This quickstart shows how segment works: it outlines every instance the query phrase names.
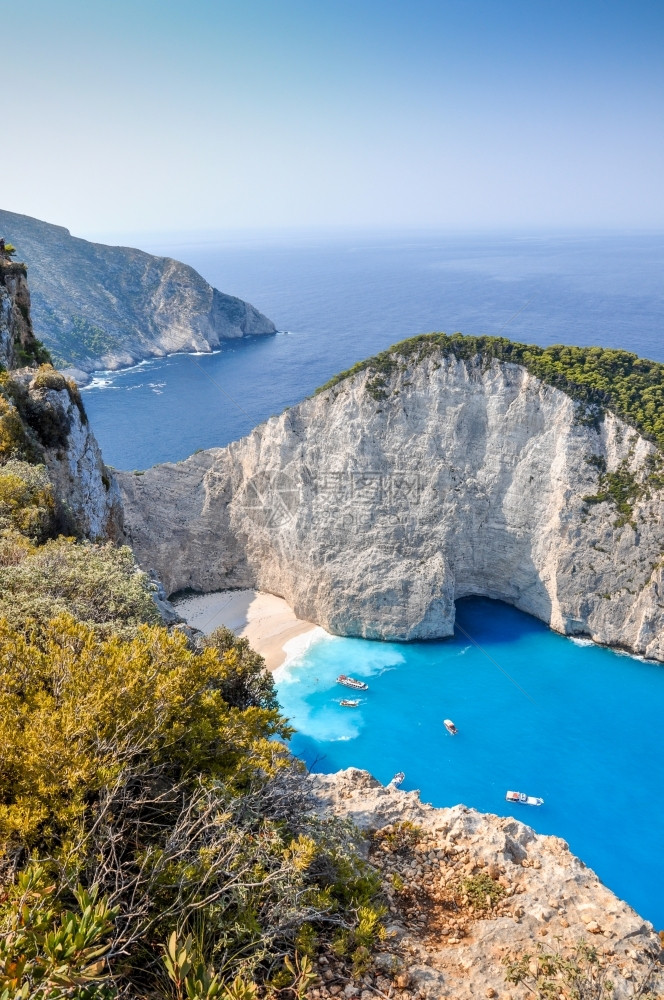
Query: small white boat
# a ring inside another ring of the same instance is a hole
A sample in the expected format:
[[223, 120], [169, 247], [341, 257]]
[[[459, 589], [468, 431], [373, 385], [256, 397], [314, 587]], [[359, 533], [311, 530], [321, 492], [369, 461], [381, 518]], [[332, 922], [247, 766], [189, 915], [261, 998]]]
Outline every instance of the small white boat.
[[401, 785], [405, 779], [405, 772], [401, 771], [394, 775], [389, 784], [397, 787]]
[[339, 703], [341, 707], [356, 708], [358, 707], [360, 703], [359, 700], [347, 699], [342, 699]]
[[530, 796], [524, 793], [516, 791], [507, 791], [506, 796], [506, 800], [510, 802], [516, 802], [533, 806], [540, 806], [544, 804], [544, 800], [539, 797]]
[[364, 682], [344, 674], [342, 674], [337, 677], [337, 683], [341, 684], [350, 688], [363, 691], [368, 690], [368, 685]]
[[448, 732], [452, 735], [455, 735], [459, 732], [453, 721], [449, 719], [444, 719], [443, 724]]

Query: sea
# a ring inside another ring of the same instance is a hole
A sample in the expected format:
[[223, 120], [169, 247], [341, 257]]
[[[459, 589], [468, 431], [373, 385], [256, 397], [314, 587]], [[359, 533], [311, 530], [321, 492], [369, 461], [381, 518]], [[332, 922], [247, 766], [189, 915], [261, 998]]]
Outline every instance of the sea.
[[157, 462], [181, 460], [199, 448], [225, 445], [249, 432], [254, 426], [305, 397], [338, 372], [404, 338], [431, 331], [497, 335], [540, 345], [560, 343], [619, 347], [664, 362], [664, 234], [623, 235], [597, 234], [446, 236], [439, 234], [327, 234], [233, 236], [225, 239], [190, 235], [141, 241], [140, 248], [185, 260], [217, 288], [251, 302], [274, 321], [280, 333], [227, 343], [214, 355], [181, 355], [149, 361], [122, 372], [98, 372], [85, 394], [86, 406], [107, 462], [120, 469], [142, 469]]
[[[106, 461], [119, 469], [143, 469], [157, 462], [181, 460], [198, 449], [227, 444], [309, 394], [338, 371], [405, 338], [428, 331], [499, 335], [543, 346], [560, 343], [621, 348], [664, 363], [664, 233], [500, 233], [459, 235], [431, 232], [304, 232], [296, 233], [177, 234], [133, 240], [145, 250], [183, 259], [219, 289], [250, 301], [276, 323], [278, 334], [227, 343], [215, 354], [169, 356], [117, 372], [97, 372], [83, 397]], [[316, 635], [314, 643], [295, 651], [276, 677], [281, 705], [298, 730], [292, 746], [315, 769], [327, 771], [352, 765], [369, 769], [383, 782], [404, 770], [406, 789], [419, 788], [424, 799], [441, 807], [461, 803], [502, 815], [516, 815], [540, 832], [560, 835], [609, 887], [659, 928], [664, 928], [664, 667], [555, 634], [539, 622], [502, 603], [474, 597], [457, 603], [459, 629], [452, 639], [403, 645]], [[345, 692], [334, 683], [340, 671], [364, 677], [370, 686], [358, 709], [342, 709], [338, 703]], [[542, 807], [508, 806], [504, 794], [509, 788], [544, 798]], [[441, 725], [445, 716], [454, 719], [460, 734], [451, 738]]]

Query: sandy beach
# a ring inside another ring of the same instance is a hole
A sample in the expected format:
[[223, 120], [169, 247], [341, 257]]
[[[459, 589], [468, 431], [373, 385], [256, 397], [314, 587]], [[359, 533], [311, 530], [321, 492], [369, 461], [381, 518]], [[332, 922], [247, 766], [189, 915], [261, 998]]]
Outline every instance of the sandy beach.
[[223, 624], [240, 636], [248, 639], [252, 648], [264, 657], [269, 670], [273, 671], [283, 664], [288, 654], [293, 654], [295, 645], [292, 640], [318, 630], [318, 625], [299, 619], [284, 600], [273, 595], [252, 590], [233, 591], [225, 591], [183, 598], [175, 605], [188, 624], [208, 634]]

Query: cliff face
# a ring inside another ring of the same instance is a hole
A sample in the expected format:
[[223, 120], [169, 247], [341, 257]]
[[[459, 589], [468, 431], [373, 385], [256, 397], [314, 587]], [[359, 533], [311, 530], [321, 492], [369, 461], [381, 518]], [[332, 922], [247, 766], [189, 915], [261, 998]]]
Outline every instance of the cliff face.
[[0, 365], [7, 369], [16, 368], [33, 357], [38, 348], [32, 325], [30, 309], [31, 303], [27, 280], [27, 271], [25, 265], [0, 257]]
[[33, 318], [38, 337], [45, 343], [59, 366], [74, 366], [85, 371], [129, 365], [144, 358], [180, 351], [210, 351], [226, 339], [275, 332], [274, 324], [251, 305], [211, 287], [193, 268], [172, 259], [154, 256], [135, 249], [101, 245], [72, 237], [66, 229], [10, 212], [0, 211], [0, 232], [16, 246], [18, 255], [29, 266]]
[[[420, 802], [417, 792], [403, 792], [392, 786], [384, 787], [367, 773], [353, 768], [330, 775], [312, 775], [308, 778], [318, 813], [350, 818], [363, 829], [375, 831], [371, 859], [382, 874], [389, 905], [388, 932], [373, 966], [384, 972], [375, 985], [385, 993], [391, 985], [390, 972], [402, 970], [396, 985], [408, 989], [408, 996], [471, 998], [507, 996], [505, 957], [534, 953], [537, 941], [547, 951], [573, 955], [579, 940], [595, 946], [600, 969], [613, 984], [612, 997], [636, 996], [651, 970], [649, 993], [658, 994], [664, 984], [660, 958], [661, 944], [651, 925], [609, 891], [560, 838], [539, 835], [516, 819], [481, 814], [463, 805], [438, 810]], [[413, 822], [421, 835], [408, 846], [398, 846], [398, 824]], [[493, 893], [490, 907], [482, 897], [467, 898], [468, 880], [478, 880]], [[323, 987], [321, 998], [332, 995]], [[527, 995], [521, 987], [515, 994]], [[381, 831], [392, 835], [382, 839]]]
[[98, 444], [90, 428], [77, 388], [51, 367], [13, 369], [39, 351], [33, 335], [30, 313], [30, 300], [24, 264], [0, 261], [0, 363], [10, 372], [3, 374], [0, 386], [0, 449], [3, 459], [16, 456], [45, 466], [58, 506], [58, 518], [61, 530], [91, 539], [121, 539], [123, 534], [122, 503], [117, 483], [103, 462]]
[[25, 370], [13, 374], [13, 381], [21, 393], [20, 407], [27, 416], [26, 430], [36, 444], [40, 460], [46, 467], [58, 503], [62, 530], [93, 540], [108, 540], [121, 541], [123, 537], [123, 520], [122, 501], [118, 485], [112, 473], [104, 464], [99, 446], [91, 430], [77, 391], [60, 375], [52, 370], [45, 377], [43, 369], [37, 372]]
[[[664, 659], [664, 609], [662, 569], [664, 495], [649, 471], [657, 449], [611, 413], [589, 426], [569, 395], [538, 380], [520, 365], [477, 358], [466, 361], [434, 354], [393, 371], [382, 393], [374, 392], [371, 371], [363, 371], [271, 420], [228, 448], [203, 452], [176, 466], [156, 466], [140, 477], [121, 474], [130, 537], [141, 564], [156, 569], [170, 592], [187, 587], [202, 590], [252, 586], [283, 596], [298, 614], [338, 634], [401, 640], [446, 636], [453, 632], [455, 599], [473, 594], [502, 599], [550, 624], [554, 629]], [[628, 499], [621, 512], [599, 484], [606, 475], [625, 481]]]

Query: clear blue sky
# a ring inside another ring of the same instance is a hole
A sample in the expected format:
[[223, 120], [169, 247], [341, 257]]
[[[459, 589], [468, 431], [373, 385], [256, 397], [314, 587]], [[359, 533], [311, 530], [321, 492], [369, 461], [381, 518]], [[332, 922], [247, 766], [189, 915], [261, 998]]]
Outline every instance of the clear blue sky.
[[664, 227], [664, 0], [210, 0], [0, 0], [0, 44], [3, 72], [1, 206], [67, 225], [76, 233], [315, 226], [434, 227], [453, 229], [587, 227]]

